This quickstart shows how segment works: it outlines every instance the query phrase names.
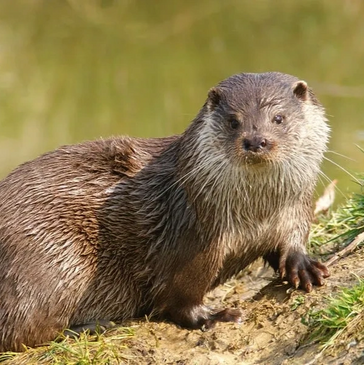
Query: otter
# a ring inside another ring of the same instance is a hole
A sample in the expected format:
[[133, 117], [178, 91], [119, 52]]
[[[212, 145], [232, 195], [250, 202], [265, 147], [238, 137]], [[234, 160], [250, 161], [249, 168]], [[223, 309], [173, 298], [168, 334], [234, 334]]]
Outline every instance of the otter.
[[184, 133], [173, 137], [144, 139], [124, 137], [115, 137], [62, 147], [21, 165], [0, 182], [0, 351], [22, 351], [24, 347], [42, 344], [53, 339], [65, 328], [85, 328], [101, 321], [121, 322], [129, 318], [152, 315], [188, 328], [209, 328], [219, 321], [241, 322], [241, 311], [235, 308], [212, 310], [202, 303], [205, 294], [261, 256], [295, 287], [299, 286], [309, 292], [313, 285], [322, 285], [329, 274], [326, 267], [308, 256], [305, 247], [312, 218], [312, 197], [329, 134], [324, 109], [305, 82], [293, 76], [275, 72], [258, 74], [244, 73], [231, 76], [210, 90], [203, 107]]

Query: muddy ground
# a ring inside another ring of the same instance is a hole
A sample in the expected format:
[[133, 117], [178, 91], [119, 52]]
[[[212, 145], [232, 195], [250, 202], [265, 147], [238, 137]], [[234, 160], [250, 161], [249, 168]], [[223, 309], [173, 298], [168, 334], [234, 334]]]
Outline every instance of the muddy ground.
[[[305, 341], [309, 329], [301, 321], [310, 310], [317, 310], [326, 306], [330, 295], [335, 296], [340, 293], [341, 288], [351, 286], [358, 282], [358, 277], [364, 277], [364, 247], [336, 262], [330, 267], [331, 277], [327, 279], [325, 286], [318, 288], [307, 294], [300, 290], [294, 290], [274, 277], [272, 270], [265, 268], [262, 262], [256, 263], [238, 277], [213, 291], [206, 296], [206, 303], [216, 308], [229, 307], [240, 307], [244, 312], [244, 320], [242, 324], [226, 323], [218, 323], [215, 328], [207, 331], [181, 329], [173, 324], [145, 320], [133, 321], [124, 324], [133, 327], [134, 336], [123, 340], [118, 335], [124, 330], [116, 328], [108, 332], [105, 339], [119, 348], [112, 357], [120, 359], [103, 362], [109, 364], [164, 364], [189, 365], [246, 364], [292, 365], [303, 364], [364, 364], [364, 333], [341, 344], [324, 352], [319, 344]], [[88, 360], [70, 360], [66, 357], [55, 360], [41, 354], [46, 353], [47, 348], [30, 349], [30, 350], [5, 362], [7, 364], [47, 364], [51, 363], [62, 364], [99, 364], [95, 357]], [[102, 341], [95, 344], [97, 351], [105, 351], [100, 345]], [[65, 351], [72, 356], [72, 347]], [[39, 351], [38, 358], [31, 355]]]
[[184, 365], [197, 364], [201, 365], [232, 364], [364, 364], [364, 341], [352, 341], [349, 345], [345, 344], [322, 354], [319, 344], [309, 344], [302, 342], [309, 328], [300, 322], [309, 310], [323, 307], [327, 301], [327, 297], [340, 292], [340, 288], [350, 286], [357, 282], [357, 277], [364, 277], [364, 250], [362, 249], [339, 260], [330, 267], [331, 276], [324, 287], [318, 288], [308, 294], [299, 290], [293, 291], [279, 280], [272, 280], [272, 271], [263, 267], [262, 263], [256, 263], [251, 269], [250, 274], [241, 276], [217, 288], [207, 296], [206, 302], [216, 307], [226, 306], [243, 308], [245, 319], [242, 324], [220, 323], [213, 329], [205, 332], [181, 329], [172, 324], [141, 321], [128, 323], [135, 329], [135, 337], [129, 341], [128, 360], [129, 364], [173, 364]]

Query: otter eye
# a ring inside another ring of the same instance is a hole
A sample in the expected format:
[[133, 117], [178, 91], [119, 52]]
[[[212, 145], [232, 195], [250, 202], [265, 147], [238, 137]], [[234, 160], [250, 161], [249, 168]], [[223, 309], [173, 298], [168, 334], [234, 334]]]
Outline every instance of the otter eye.
[[278, 114], [279, 115], [275, 115], [273, 118], [273, 122], [277, 124], [281, 124], [283, 122], [284, 118], [282, 115]]
[[230, 127], [233, 129], [237, 129], [239, 127], [240, 123], [239, 121], [233, 118], [233, 119], [230, 120]]

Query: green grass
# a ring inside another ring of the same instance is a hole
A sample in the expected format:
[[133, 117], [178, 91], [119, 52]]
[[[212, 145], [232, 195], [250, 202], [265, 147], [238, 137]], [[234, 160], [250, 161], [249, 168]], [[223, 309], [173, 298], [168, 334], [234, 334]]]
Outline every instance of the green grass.
[[349, 198], [344, 205], [340, 207], [328, 217], [321, 217], [318, 223], [313, 226], [310, 236], [310, 248], [313, 252], [320, 253], [325, 251], [330, 253], [330, 249], [335, 252], [348, 244], [360, 234], [364, 232], [364, 176], [360, 176], [358, 180], [362, 191], [362, 193], [358, 193]]
[[344, 288], [338, 297], [330, 297], [329, 302], [327, 307], [318, 311], [310, 313], [306, 322], [309, 326], [311, 330], [309, 340], [318, 341], [322, 344], [324, 350], [335, 345], [344, 344], [354, 339], [359, 340], [364, 340], [364, 280], [359, 280], [358, 284], [350, 288]]
[[[352, 287], [341, 289], [340, 293], [335, 297], [329, 297], [326, 308], [316, 311], [311, 311], [303, 322], [309, 326], [309, 333], [307, 340], [321, 343], [323, 352], [329, 348], [336, 349], [354, 340], [364, 340], [364, 280], [359, 279], [358, 283]], [[340, 207], [328, 217], [321, 217], [319, 222], [315, 224], [312, 230], [310, 239], [311, 251], [318, 253], [336, 253], [342, 250], [364, 232], [364, 175], [359, 178], [361, 186], [362, 192], [354, 195], [342, 206]], [[358, 243], [359, 246], [363, 245], [363, 241]]]
[[118, 364], [128, 362], [132, 355], [128, 348], [128, 340], [134, 336], [134, 332], [132, 328], [128, 327], [119, 327], [105, 335], [94, 335], [82, 334], [79, 338], [73, 339], [66, 337], [61, 338], [57, 341], [52, 341], [49, 345], [36, 348], [30, 348], [22, 353], [7, 352], [0, 355], [0, 362], [8, 360], [12, 364], [68, 364], [72, 365], [105, 364]]

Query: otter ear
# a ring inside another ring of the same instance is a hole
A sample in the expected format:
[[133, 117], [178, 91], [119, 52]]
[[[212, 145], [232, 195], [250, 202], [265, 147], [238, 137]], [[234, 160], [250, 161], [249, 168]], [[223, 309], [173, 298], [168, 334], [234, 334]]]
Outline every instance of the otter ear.
[[298, 81], [293, 85], [293, 92], [295, 96], [299, 99], [303, 101], [307, 101], [309, 98], [309, 90], [308, 86], [306, 82], [302, 80]]
[[221, 90], [215, 87], [214, 87], [210, 89], [208, 93], [207, 105], [209, 110], [212, 111], [219, 105], [221, 98]]

